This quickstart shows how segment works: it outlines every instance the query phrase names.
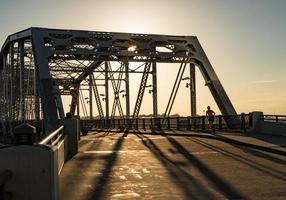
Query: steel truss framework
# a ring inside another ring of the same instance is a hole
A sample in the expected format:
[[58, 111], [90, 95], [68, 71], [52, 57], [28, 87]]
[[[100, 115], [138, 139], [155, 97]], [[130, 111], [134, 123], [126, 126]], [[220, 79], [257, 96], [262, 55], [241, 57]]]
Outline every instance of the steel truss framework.
[[[190, 72], [190, 89], [191, 115], [196, 116], [195, 65], [199, 68], [220, 110], [223, 115], [236, 115], [236, 112], [197, 38], [193, 36], [179, 36], [121, 33], [69, 30], [63, 30], [40, 28], [32, 28], [13, 34], [8, 37], [1, 50], [0, 65], [1, 78], [0, 91], [0, 114], [1, 120], [12, 121], [33, 119], [37, 120], [44, 119], [45, 129], [48, 133], [59, 126], [60, 119], [65, 117], [61, 95], [71, 95], [70, 112], [74, 114], [79, 112], [80, 104], [85, 105], [85, 100], [89, 101], [89, 111], [83, 106], [81, 111], [92, 118], [94, 109], [93, 102], [96, 102], [97, 113], [100, 119], [122, 118], [132, 125], [132, 119], [138, 118], [148, 78], [152, 79], [151, 91], [153, 98], [153, 116], [156, 117], [158, 113], [157, 90], [157, 63], [179, 63], [180, 67], [165, 113], [165, 117], [169, 116], [186, 67], [189, 66]], [[132, 116], [130, 109], [129, 73], [141, 73], [142, 77]], [[141, 63], [137, 69], [132, 69], [128, 66], [131, 61]], [[109, 109], [109, 102], [113, 102], [111, 113]], [[100, 87], [104, 87], [104, 93], [100, 94]], [[84, 92], [88, 92], [88, 98], [84, 97]], [[112, 90], [109, 86], [111, 82]], [[234, 119], [225, 119], [229, 121]]]

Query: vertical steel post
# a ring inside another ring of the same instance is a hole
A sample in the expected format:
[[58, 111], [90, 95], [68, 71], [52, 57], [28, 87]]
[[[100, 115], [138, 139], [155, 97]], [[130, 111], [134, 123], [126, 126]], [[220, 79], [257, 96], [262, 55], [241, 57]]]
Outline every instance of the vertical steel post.
[[145, 131], [146, 130], [145, 123], [145, 118], [143, 118], [143, 123], [142, 121], [143, 125], [143, 130]]
[[41, 100], [41, 106], [43, 111], [43, 115], [45, 123], [45, 130], [46, 134], [50, 133], [58, 127], [60, 123], [58, 115], [54, 85], [55, 85], [50, 73], [49, 62], [48, 57], [49, 53], [46, 49], [43, 38], [48, 34], [47, 30], [41, 29], [32, 29], [32, 41], [33, 51], [34, 55], [35, 67], [37, 71], [39, 89]]
[[92, 92], [93, 85], [92, 83], [93, 83], [92, 79], [92, 75], [90, 75], [89, 78], [89, 102], [90, 116], [90, 120], [94, 119], [93, 118], [93, 103], [92, 94], [93, 90]]
[[219, 130], [222, 130], [222, 116], [218, 116], [219, 122]]
[[10, 86], [9, 90], [8, 95], [9, 93], [9, 106], [8, 111], [10, 120], [12, 120], [13, 104], [13, 79], [12, 75], [13, 76], [14, 60], [14, 43], [12, 42], [10, 43], [9, 52], [10, 56], [9, 75], [9, 85], [10, 83], [9, 88]]
[[[24, 120], [25, 118], [25, 99], [23, 90], [24, 88], [24, 68], [25, 70], [24, 61], [24, 41], [20, 41], [19, 43], [20, 53], [20, 72], [19, 76], [20, 80], [20, 89], [19, 87], [20, 95], [20, 120]], [[36, 73], [34, 73], [34, 77], [36, 74]], [[35, 72], [35, 70], [33, 71]]]
[[80, 90], [80, 86], [79, 86], [76, 91], [76, 97], [77, 103], [76, 101], [77, 105], [76, 108], [77, 106], [77, 115], [80, 116], [80, 95], [79, 94]]
[[3, 108], [3, 119], [5, 119], [5, 122], [8, 118], [7, 119], [8, 110], [8, 106], [7, 102], [8, 98], [8, 92], [7, 94], [8, 88], [8, 76], [7, 74], [8, 58], [6, 53], [3, 59], [4, 65], [3, 72], [4, 70], [3, 75], [4, 75], [3, 82], [3, 95], [5, 100]]
[[[0, 79], [1, 77], [1, 98], [3, 98], [3, 101], [1, 101], [0, 108], [0, 119], [4, 121], [5, 119], [6, 121], [7, 113], [7, 105], [6, 98], [7, 98], [6, 94], [6, 90], [7, 80], [6, 82], [7, 76], [7, 70], [6, 72], [7, 66], [7, 56], [5, 53], [2, 58], [3, 58], [3, 70], [2, 68]], [[4, 127], [2, 123], [2, 128], [4, 131]], [[5, 131], [2, 132], [5, 133]]]
[[156, 118], [157, 118], [158, 114], [158, 110], [157, 97], [157, 67], [156, 62], [153, 62], [152, 65], [152, 77], [153, 93], [153, 117]]
[[197, 110], [196, 107], [196, 82], [195, 65], [191, 63], [190, 63], [190, 100], [191, 112], [191, 116], [193, 117], [197, 115], [196, 110]]
[[130, 121], [130, 97], [129, 82], [129, 63], [127, 62], [125, 62], [125, 87], [126, 97], [125, 95], [126, 101], [126, 119], [127, 125], [126, 123], [127, 129], [129, 129]]
[[39, 96], [38, 83], [38, 79], [36, 71], [36, 68], [34, 71], [34, 77], [35, 79], [34, 84], [35, 84], [34, 88], [35, 104], [35, 120], [38, 121], [40, 120], [40, 103]]
[[187, 120], [187, 129], [190, 130], [191, 130], [192, 127], [191, 126], [190, 117], [188, 115]]
[[55, 84], [54, 88], [55, 92], [55, 99], [57, 108], [58, 114], [59, 119], [63, 119], [65, 117], [63, 105], [60, 93], [59, 86]]
[[109, 126], [108, 122], [109, 118], [109, 92], [108, 77], [108, 63], [106, 60], [105, 65], [105, 100], [106, 116], [106, 126]]
[[177, 117], [176, 120], [177, 124], [176, 122], [177, 128], [177, 130], [180, 130], [180, 117]]
[[246, 131], [245, 120], [245, 114], [241, 114], [241, 129], [245, 132]]
[[206, 128], [205, 121], [205, 117], [204, 116], [200, 119], [202, 120], [201, 124], [202, 122], [201, 126], [202, 124], [202, 130], [205, 130]]

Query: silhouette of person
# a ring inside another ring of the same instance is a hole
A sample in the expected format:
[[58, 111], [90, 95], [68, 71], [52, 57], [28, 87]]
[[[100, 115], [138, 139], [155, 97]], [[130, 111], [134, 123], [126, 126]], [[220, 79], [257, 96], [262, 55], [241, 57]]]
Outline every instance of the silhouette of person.
[[214, 135], [215, 131], [215, 129], [213, 123], [214, 123], [214, 119], [215, 113], [213, 110], [211, 110], [210, 106], [207, 106], [206, 116], [208, 117], [209, 127], [212, 131]]

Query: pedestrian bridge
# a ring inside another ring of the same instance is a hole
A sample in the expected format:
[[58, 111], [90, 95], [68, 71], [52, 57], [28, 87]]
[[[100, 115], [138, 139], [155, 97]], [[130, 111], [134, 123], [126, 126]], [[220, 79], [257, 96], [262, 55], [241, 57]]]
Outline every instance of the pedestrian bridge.
[[[0, 53], [0, 199], [26, 200], [91, 199], [274, 199], [286, 196], [284, 187], [286, 178], [285, 163], [285, 116], [272, 116], [257, 112], [237, 114], [213, 67], [207, 57], [197, 37], [89, 31], [40, 28], [30, 28], [8, 36]], [[208, 119], [197, 114], [196, 101], [196, 72], [198, 68], [222, 115], [216, 115], [214, 123], [216, 134], [210, 134]], [[178, 72], [171, 88], [169, 97], [164, 97], [168, 102], [162, 115], [158, 115], [158, 105], [162, 106], [158, 100], [157, 63], [161, 66], [166, 63], [177, 65]], [[172, 115], [172, 109], [182, 82], [189, 90], [189, 95], [184, 95], [189, 99], [190, 115], [186, 117]], [[147, 87], [152, 97], [152, 114], [147, 117], [139, 114]], [[140, 84], [135, 92], [129, 88], [135, 83], [130, 80], [129, 76], [134, 74], [140, 75]], [[69, 111], [65, 118], [64, 111], [67, 107]], [[135, 105], [131, 107], [132, 95]], [[69, 100], [64, 100], [64, 96], [68, 96]]]

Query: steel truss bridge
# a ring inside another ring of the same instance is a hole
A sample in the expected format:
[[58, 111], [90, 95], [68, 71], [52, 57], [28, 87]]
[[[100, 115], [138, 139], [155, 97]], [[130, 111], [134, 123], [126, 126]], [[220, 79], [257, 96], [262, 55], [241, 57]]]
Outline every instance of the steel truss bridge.
[[[65, 30], [41, 28], [30, 28], [8, 36], [1, 50], [0, 61], [0, 71], [1, 75], [0, 84], [0, 122], [28, 121], [26, 120], [43, 121], [46, 133], [49, 133], [59, 127], [61, 119], [65, 117], [62, 96], [66, 95], [70, 96], [69, 108], [73, 115], [80, 114], [80, 109], [92, 119], [96, 113], [101, 120], [123, 119], [127, 128], [132, 126], [139, 115], [146, 88], [152, 93], [153, 105], [153, 118], [158, 117], [157, 82], [157, 63], [178, 63], [179, 69], [164, 114], [161, 118], [160, 124], [167, 123], [170, 114], [185, 71], [189, 69], [189, 79], [191, 116], [196, 116], [196, 90], [195, 67], [199, 68], [211, 93], [223, 116], [235, 116], [236, 112], [196, 36], [180, 36], [122, 33], [73, 30]], [[128, 76], [133, 73], [141, 74], [141, 81], [137, 92], [135, 105], [132, 111], [130, 105], [130, 81]], [[224, 118], [227, 124], [235, 124], [239, 118]], [[138, 67], [130, 69], [130, 62], [138, 63]], [[88, 109], [84, 106], [87, 99], [89, 103]], [[147, 86], [148, 79], [153, 83]]]

